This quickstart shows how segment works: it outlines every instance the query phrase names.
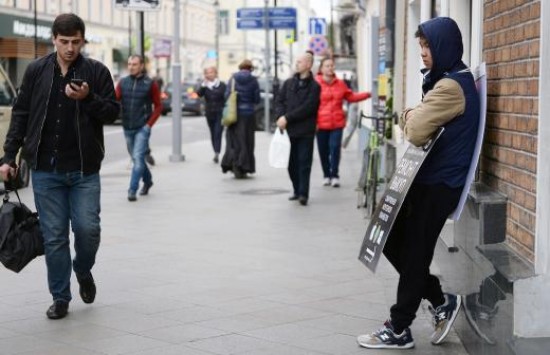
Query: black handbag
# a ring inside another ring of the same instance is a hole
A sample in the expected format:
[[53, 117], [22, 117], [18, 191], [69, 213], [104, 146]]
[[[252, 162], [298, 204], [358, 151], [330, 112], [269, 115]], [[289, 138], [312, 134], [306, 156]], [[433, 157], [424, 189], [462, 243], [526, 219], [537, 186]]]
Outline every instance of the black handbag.
[[21, 271], [28, 263], [36, 257], [44, 254], [44, 242], [42, 233], [40, 229], [38, 214], [30, 210], [26, 205], [22, 203], [16, 189], [14, 190], [19, 202], [10, 202], [8, 189], [4, 194], [3, 203], [0, 209], [0, 262], [7, 268], [17, 273]]

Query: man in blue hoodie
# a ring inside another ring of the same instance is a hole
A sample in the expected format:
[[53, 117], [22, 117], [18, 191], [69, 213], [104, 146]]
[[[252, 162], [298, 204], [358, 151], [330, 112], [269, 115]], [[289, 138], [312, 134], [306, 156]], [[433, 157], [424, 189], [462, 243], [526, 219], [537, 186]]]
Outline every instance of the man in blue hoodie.
[[384, 248], [384, 254], [399, 274], [397, 300], [390, 310], [390, 317], [381, 329], [371, 334], [358, 336], [359, 346], [370, 348], [386, 348], [403, 349], [415, 347], [410, 328], [423, 298], [429, 301], [435, 329], [430, 339], [433, 345], [441, 344], [449, 333], [461, 305], [461, 296], [443, 292], [438, 278], [430, 273], [429, 267], [432, 261], [437, 240], [447, 218], [457, 206], [465, 183], [477, 136], [480, 105], [473, 77], [468, 67], [462, 62], [463, 48], [461, 32], [454, 20], [442, 17], [429, 20], [420, 25], [415, 35], [418, 39], [424, 65], [423, 100], [417, 107], [405, 109], [400, 118], [400, 125], [409, 141], [416, 146], [425, 145], [440, 126], [446, 128], [424, 162], [411, 186]]

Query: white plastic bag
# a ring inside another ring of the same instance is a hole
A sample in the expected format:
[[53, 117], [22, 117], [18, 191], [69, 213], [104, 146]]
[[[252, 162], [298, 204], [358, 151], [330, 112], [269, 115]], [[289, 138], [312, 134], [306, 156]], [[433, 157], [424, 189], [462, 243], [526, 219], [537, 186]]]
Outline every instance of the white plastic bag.
[[269, 151], [269, 165], [274, 168], [286, 168], [288, 167], [290, 152], [290, 140], [286, 131], [287, 130], [276, 129], [271, 141]]

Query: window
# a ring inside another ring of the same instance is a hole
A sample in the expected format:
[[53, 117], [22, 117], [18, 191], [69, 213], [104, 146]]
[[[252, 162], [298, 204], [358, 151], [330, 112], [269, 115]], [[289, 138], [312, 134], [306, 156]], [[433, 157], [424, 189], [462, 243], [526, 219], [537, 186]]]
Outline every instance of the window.
[[219, 10], [219, 35], [228, 35], [229, 33], [229, 11], [227, 10]]

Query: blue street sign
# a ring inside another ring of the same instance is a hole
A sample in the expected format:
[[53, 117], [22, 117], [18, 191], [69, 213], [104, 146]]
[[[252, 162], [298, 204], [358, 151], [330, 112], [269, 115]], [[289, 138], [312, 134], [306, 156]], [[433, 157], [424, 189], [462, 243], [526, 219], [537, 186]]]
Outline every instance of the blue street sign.
[[[288, 7], [277, 7], [273, 8], [268, 8], [268, 29], [296, 29], [297, 25], [297, 12], [296, 8]], [[245, 30], [250, 29], [265, 29], [265, 8], [242, 8], [237, 10], [237, 29], [241, 29]]]
[[296, 18], [297, 14], [297, 12], [296, 8], [288, 7], [290, 8], [275, 7], [277, 8], [268, 8], [268, 16], [271, 17], [291, 17]]
[[[237, 10], [237, 19], [249, 19], [253, 18], [255, 19], [264, 17], [265, 12], [265, 8], [241, 8]], [[283, 8], [285, 7], [278, 7], [274, 8], [268, 8], [268, 17], [297, 17], [297, 12], [296, 8], [289, 7]]]
[[269, 21], [269, 29], [295, 29], [296, 27], [296, 19], [294, 18], [287, 19], [283, 18], [270, 18]]
[[326, 36], [327, 34], [327, 24], [326, 19], [322, 18], [310, 18], [309, 21], [309, 34], [312, 35], [317, 35]]
[[240, 19], [260, 18], [264, 17], [264, 8], [239, 8], [241, 9], [237, 9], [237, 18]]

